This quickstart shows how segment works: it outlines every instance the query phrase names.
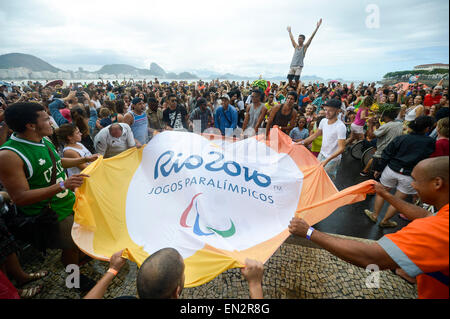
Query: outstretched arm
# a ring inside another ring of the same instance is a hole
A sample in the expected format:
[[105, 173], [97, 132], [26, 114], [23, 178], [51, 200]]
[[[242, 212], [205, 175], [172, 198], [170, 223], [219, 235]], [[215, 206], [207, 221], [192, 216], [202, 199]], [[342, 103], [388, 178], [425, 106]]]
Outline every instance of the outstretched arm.
[[289, 33], [289, 34], [293, 47], [296, 48], [298, 47], [298, 44], [296, 43], [291, 31], [291, 27], [289, 26], [288, 25], [287, 30]]
[[101, 279], [89, 292], [83, 299], [102, 299], [107, 289], [115, 276], [120, 270], [127, 261], [122, 257], [123, 250], [122, 250], [111, 256], [110, 261], [110, 265], [108, 270]]
[[245, 263], [245, 267], [241, 268], [241, 272], [245, 279], [248, 281], [250, 297], [252, 299], [263, 299], [263, 294], [262, 283], [264, 268], [263, 263], [259, 261], [246, 258]]
[[317, 24], [316, 28], [311, 36], [306, 43], [304, 47], [305, 54], [311, 42], [319, 28], [322, 22], [322, 19], [320, 19]]
[[[386, 252], [378, 243], [366, 243], [348, 239], [338, 238], [334, 236], [314, 230], [310, 236], [311, 241], [317, 244], [339, 258], [358, 267], [366, 268], [369, 264], [374, 264], [378, 265], [380, 270], [399, 268], [398, 266]], [[288, 227], [291, 234], [304, 238], [306, 238], [306, 236], [309, 226], [302, 218], [294, 217], [291, 221]]]

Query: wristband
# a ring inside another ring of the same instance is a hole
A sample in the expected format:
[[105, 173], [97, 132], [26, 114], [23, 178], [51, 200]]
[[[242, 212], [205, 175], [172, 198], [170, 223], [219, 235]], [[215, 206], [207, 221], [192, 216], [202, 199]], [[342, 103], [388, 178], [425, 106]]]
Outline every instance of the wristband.
[[118, 273], [118, 271], [112, 268], [109, 268], [107, 272], [112, 273], [115, 277]]
[[309, 227], [309, 228], [306, 235], [306, 239], [311, 240], [311, 236], [313, 232], [315, 229], [313, 227]]
[[66, 188], [64, 184], [64, 181], [60, 181], [59, 184], [59, 185], [62, 190], [66, 190]]

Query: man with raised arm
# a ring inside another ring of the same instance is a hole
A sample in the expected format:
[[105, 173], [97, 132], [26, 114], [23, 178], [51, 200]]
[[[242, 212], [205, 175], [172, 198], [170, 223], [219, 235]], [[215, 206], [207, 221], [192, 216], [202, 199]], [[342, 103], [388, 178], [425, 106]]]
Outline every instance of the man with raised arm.
[[304, 57], [309, 46], [316, 33], [322, 22], [321, 18], [317, 23], [317, 25], [315, 30], [307, 42], [305, 44], [304, 42], [306, 38], [303, 34], [300, 34], [298, 38], [298, 43], [295, 41], [291, 31], [291, 27], [289, 26], [287, 27], [290, 37], [293, 46], [295, 50], [287, 77], [289, 81], [289, 85], [293, 86], [292, 80], [294, 79], [296, 83], [296, 87], [298, 87], [302, 70], [304, 64], [303, 63]]

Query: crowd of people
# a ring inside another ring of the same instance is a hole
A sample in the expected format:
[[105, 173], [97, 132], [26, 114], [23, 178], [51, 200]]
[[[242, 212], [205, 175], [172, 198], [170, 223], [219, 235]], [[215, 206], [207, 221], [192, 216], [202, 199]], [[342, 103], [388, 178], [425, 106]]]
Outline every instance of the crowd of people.
[[[269, 139], [272, 128], [277, 127], [292, 138], [293, 143], [304, 145], [315, 155], [334, 182], [339, 172], [342, 155], [353, 143], [363, 140], [377, 149], [368, 166], [361, 171], [361, 175], [379, 179], [373, 211], [364, 211], [370, 220], [377, 222], [384, 200], [391, 204], [379, 227], [397, 227], [390, 218], [399, 212], [411, 222], [408, 226], [372, 245], [336, 239], [313, 229], [301, 219], [294, 217], [289, 228], [292, 234], [308, 238], [343, 259], [362, 267], [375, 263], [387, 269], [407, 272], [404, 277], [413, 282], [416, 275], [420, 297], [448, 297], [448, 202], [449, 110], [448, 89], [440, 83], [432, 88], [416, 82], [405, 89], [401, 87], [361, 83], [357, 85], [336, 82], [303, 84], [297, 77], [295, 68], [288, 81], [279, 83], [234, 81], [186, 82], [135, 81], [84, 83], [72, 83], [64, 88], [59, 84], [52, 86], [31, 82], [21, 85], [3, 85], [0, 90], [0, 182], [2, 186], [0, 224], [0, 290], [11, 292], [15, 297], [30, 298], [38, 294], [42, 286], [20, 289], [23, 284], [47, 276], [46, 271], [28, 274], [23, 271], [17, 256], [19, 249], [17, 239], [31, 244], [39, 249], [61, 248], [63, 265], [85, 263], [90, 260], [73, 242], [70, 232], [73, 221], [74, 190], [88, 177], [81, 172], [100, 156], [107, 158], [113, 157], [128, 149], [145, 145], [158, 133], [167, 130], [183, 130], [198, 133], [210, 133], [242, 139], [263, 133]], [[139, 271], [137, 281], [138, 293], [141, 298], [167, 298], [180, 296], [184, 281], [182, 257], [174, 249], [164, 249], [148, 258]], [[111, 269], [96, 286], [88, 277], [81, 278], [82, 289], [89, 292], [87, 298], [100, 298], [125, 261], [119, 253], [111, 257]], [[249, 283], [251, 297], [261, 298], [263, 266], [260, 262], [249, 260], [242, 272]], [[443, 280], [429, 277], [429, 273], [441, 273], [447, 280], [446, 289], [439, 286]], [[415, 202], [432, 206], [438, 213], [434, 215]], [[447, 246], [447, 260], [439, 249]], [[405, 200], [409, 195], [415, 203], [407, 204]], [[427, 245], [418, 242], [427, 235]], [[433, 229], [433, 236], [424, 232]], [[11, 284], [10, 279], [14, 280], [18, 289]], [[395, 196], [388, 192], [396, 188]]]

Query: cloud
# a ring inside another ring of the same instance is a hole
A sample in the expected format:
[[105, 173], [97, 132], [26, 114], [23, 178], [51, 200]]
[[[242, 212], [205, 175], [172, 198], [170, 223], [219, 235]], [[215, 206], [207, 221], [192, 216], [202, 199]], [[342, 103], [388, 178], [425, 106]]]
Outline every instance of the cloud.
[[[425, 61], [448, 62], [448, 0], [425, 1], [354, 1], [348, 0], [319, 2], [315, 1], [230, 0], [226, 2], [201, 0], [191, 1], [138, 1], [94, 0], [73, 2], [50, 0], [36, 1], [27, 0], [23, 1], [6, 1], [0, 8], [0, 27], [2, 38], [0, 53], [21, 52], [35, 55], [58, 67], [79, 65], [91, 70], [105, 64], [124, 63], [147, 69], [152, 61], [169, 71], [181, 72], [185, 70], [202, 69], [246, 75], [273, 74], [286, 74], [293, 52], [286, 28], [291, 24], [295, 38], [300, 32], [309, 38], [319, 18], [323, 18], [323, 23], [307, 52], [303, 74], [314, 74], [324, 77], [337, 77], [353, 79], [379, 79], [387, 72], [404, 68], [410, 68]], [[371, 29], [365, 25], [369, 13], [365, 10], [370, 3], [379, 7], [379, 28]]]

